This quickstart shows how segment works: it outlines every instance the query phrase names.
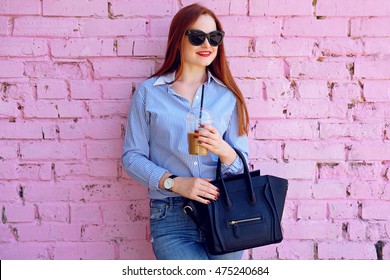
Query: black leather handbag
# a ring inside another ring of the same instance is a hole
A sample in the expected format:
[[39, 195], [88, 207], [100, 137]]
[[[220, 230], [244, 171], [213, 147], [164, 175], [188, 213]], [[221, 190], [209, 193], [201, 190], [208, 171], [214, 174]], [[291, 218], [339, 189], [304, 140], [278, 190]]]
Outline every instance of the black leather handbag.
[[288, 185], [288, 181], [285, 179], [268, 175], [261, 176], [259, 170], [250, 172], [244, 157], [240, 151], [236, 149], [236, 152], [243, 162], [244, 166], [244, 173], [224, 178], [222, 177], [220, 160], [218, 161], [216, 179], [211, 183], [220, 189], [220, 197], [216, 200], [207, 205], [189, 199], [184, 206], [184, 210], [205, 233], [207, 246], [211, 254], [217, 255], [276, 243], [281, 242], [283, 238], [281, 226], [280, 224], [282, 217]]

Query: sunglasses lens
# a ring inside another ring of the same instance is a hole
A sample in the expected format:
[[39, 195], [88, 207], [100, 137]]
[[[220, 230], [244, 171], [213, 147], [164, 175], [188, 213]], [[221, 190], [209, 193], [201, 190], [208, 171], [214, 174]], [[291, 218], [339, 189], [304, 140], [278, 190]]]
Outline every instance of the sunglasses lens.
[[222, 42], [223, 37], [223, 33], [218, 31], [215, 31], [210, 33], [210, 37], [208, 38], [210, 38], [209, 42], [210, 40], [210, 45], [215, 46], [217, 46], [221, 44]]
[[192, 44], [196, 46], [202, 45], [204, 42], [206, 38], [206, 36], [202, 34], [198, 33], [193, 33], [189, 34], [189, 39], [191, 43]]

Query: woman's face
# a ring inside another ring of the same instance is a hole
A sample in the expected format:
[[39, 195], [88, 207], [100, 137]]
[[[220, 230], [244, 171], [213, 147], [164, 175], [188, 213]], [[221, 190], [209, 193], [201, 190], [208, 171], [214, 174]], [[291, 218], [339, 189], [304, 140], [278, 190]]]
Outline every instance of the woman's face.
[[[211, 64], [217, 55], [218, 47], [211, 46], [207, 38], [201, 46], [195, 46], [191, 44], [187, 36], [185, 36], [182, 48], [182, 52], [184, 61], [184, 66], [195, 67], [193, 66], [205, 67]], [[214, 20], [211, 16], [205, 14], [199, 16], [195, 23], [188, 29], [193, 30], [200, 30], [208, 34], [213, 31], [217, 30], [216, 24]]]

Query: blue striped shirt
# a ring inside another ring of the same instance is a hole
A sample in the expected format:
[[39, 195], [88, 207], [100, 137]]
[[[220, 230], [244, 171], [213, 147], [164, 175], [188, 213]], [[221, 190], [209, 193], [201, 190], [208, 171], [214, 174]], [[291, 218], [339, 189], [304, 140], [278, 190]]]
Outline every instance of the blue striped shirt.
[[[132, 178], [149, 188], [149, 197], [153, 199], [163, 198], [177, 195], [158, 188], [158, 182], [166, 171], [181, 177], [215, 178], [216, 168], [218, 157], [210, 153], [206, 156], [189, 155], [188, 151], [187, 132], [185, 118], [188, 112], [193, 108], [200, 108], [202, 85], [197, 91], [192, 104], [185, 98], [176, 93], [169, 83], [174, 80], [174, 73], [166, 75], [147, 79], [136, 90], [131, 103], [127, 123], [122, 161], [125, 170]], [[248, 150], [248, 141], [246, 135], [238, 136], [238, 116], [235, 96], [223, 83], [208, 72], [208, 79], [205, 84], [203, 107], [212, 112], [214, 120], [214, 126], [230, 145], [240, 150], [247, 158]], [[222, 173], [227, 174], [234, 174], [242, 172], [243, 166], [238, 156], [231, 165], [222, 164]]]

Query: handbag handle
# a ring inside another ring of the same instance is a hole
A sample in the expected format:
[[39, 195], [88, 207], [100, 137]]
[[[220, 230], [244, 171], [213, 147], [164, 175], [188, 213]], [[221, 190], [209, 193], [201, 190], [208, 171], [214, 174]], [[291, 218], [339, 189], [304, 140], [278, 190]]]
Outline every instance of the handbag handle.
[[[237, 154], [240, 158], [243, 164], [245, 177], [247, 181], [247, 184], [246, 184], [248, 192], [249, 198], [249, 202], [252, 204], [256, 204], [257, 201], [255, 193], [253, 187], [249, 169], [244, 156], [241, 151], [233, 147]], [[218, 161], [216, 173], [216, 179], [222, 184], [223, 188], [222, 188], [226, 199], [225, 203], [228, 208], [232, 208], [232, 202], [228, 193], [222, 174], [221, 162], [219, 158]]]

